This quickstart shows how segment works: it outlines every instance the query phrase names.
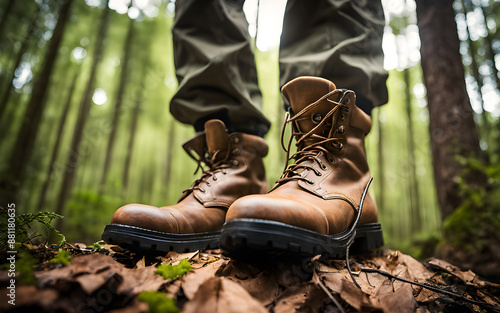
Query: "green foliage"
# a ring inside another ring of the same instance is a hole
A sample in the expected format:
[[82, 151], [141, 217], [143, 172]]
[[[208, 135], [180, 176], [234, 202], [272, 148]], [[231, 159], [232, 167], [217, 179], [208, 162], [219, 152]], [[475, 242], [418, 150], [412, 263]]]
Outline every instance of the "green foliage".
[[188, 260], [189, 259], [182, 259], [178, 265], [165, 264], [161, 264], [154, 273], [157, 274], [161, 275], [164, 279], [175, 279], [179, 278], [191, 270], [191, 265]]
[[[29, 252], [24, 250], [20, 250], [16, 256], [15, 268], [16, 276], [15, 278], [17, 283], [21, 285], [36, 285], [37, 281], [33, 273], [33, 267], [38, 264], [39, 260], [33, 257]], [[10, 263], [5, 263], [0, 266], [0, 269], [9, 270], [10, 266]]]
[[175, 301], [172, 299], [167, 297], [164, 293], [156, 291], [144, 291], [139, 294], [138, 299], [143, 302], [145, 302], [149, 305], [150, 313], [175, 313], [180, 311], [178, 307], [175, 305]]
[[7, 209], [3, 208], [0, 211], [0, 238], [1, 244], [0, 249], [3, 250], [6, 246], [8, 238], [9, 220], [10, 219], [14, 218], [15, 233], [16, 241], [17, 242], [25, 243], [37, 235], [36, 231], [28, 232], [34, 225], [31, 223], [37, 223], [43, 226], [47, 231], [51, 231], [58, 235], [61, 239], [59, 244], [62, 245], [66, 242], [66, 237], [51, 225], [52, 220], [64, 218], [65, 217], [52, 212], [48, 212], [26, 213], [13, 216], [9, 216]]
[[100, 195], [98, 192], [89, 190], [76, 191], [67, 205], [68, 210], [71, 214], [72, 218], [67, 221], [66, 235], [73, 240], [77, 240], [90, 242], [94, 242], [102, 232], [103, 226], [109, 222], [114, 211], [122, 204], [120, 199], [118, 199], [105, 195]]
[[92, 249], [97, 251], [101, 251], [102, 247], [98, 242], [97, 242], [93, 244]]
[[[459, 160], [466, 168], [466, 170], [459, 180], [460, 191], [465, 197], [464, 203], [458, 208], [445, 220], [444, 225], [446, 239], [453, 245], [469, 252], [482, 252], [500, 239], [500, 164], [486, 165], [478, 160], [473, 158], [459, 158]], [[479, 187], [468, 184], [466, 178], [471, 172], [484, 173], [488, 178], [488, 187]]]
[[54, 258], [49, 261], [49, 263], [61, 264], [65, 266], [69, 265], [71, 261], [71, 253], [65, 250], [60, 250]]

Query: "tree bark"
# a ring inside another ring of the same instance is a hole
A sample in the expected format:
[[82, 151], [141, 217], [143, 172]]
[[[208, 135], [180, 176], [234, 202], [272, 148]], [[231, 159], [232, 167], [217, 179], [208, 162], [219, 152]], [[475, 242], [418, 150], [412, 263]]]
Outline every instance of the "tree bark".
[[16, 0], [8, 0], [7, 4], [6, 5], [3, 9], [2, 18], [1, 16], [0, 23], [0, 34], [3, 34], [3, 30], [5, 26], [6, 22], [6, 21], [15, 1]]
[[410, 78], [410, 69], [406, 68], [403, 72], [405, 83], [406, 84], [405, 93], [406, 110], [408, 123], [408, 150], [409, 156], [408, 160], [409, 170], [409, 191], [411, 199], [410, 203], [411, 207], [412, 224], [413, 232], [417, 232], [421, 229], [422, 225], [420, 202], [420, 196], [416, 171], [416, 161], [414, 133], [412, 113], [411, 83]]
[[138, 118], [140, 113], [140, 107], [142, 103], [143, 97], [144, 87], [143, 85], [139, 93], [140, 93], [136, 99], [132, 117], [129, 139], [127, 149], [127, 153], [124, 167], [123, 176], [123, 186], [124, 191], [127, 191], [128, 187], [130, 167], [131, 159], [132, 159], [133, 151], [134, 146], [137, 127]]
[[17, 53], [16, 59], [12, 68], [12, 70], [8, 76], [6, 85], [3, 96], [0, 101], [0, 117], [2, 117], [4, 113], [7, 106], [8, 101], [10, 97], [13, 84], [13, 80], [15, 77], [15, 71], [19, 66], [21, 64], [22, 58], [26, 51], [27, 51], [27, 47], [30, 39], [32, 39], [32, 35], [35, 28], [35, 22], [40, 10], [36, 10], [38, 11], [35, 13], [26, 33], [19, 49]]
[[47, 49], [41, 71], [34, 83], [31, 97], [26, 110], [17, 139], [10, 157], [9, 167], [6, 174], [2, 178], [0, 184], [0, 197], [1, 205], [12, 202], [19, 205], [18, 197], [20, 189], [25, 177], [26, 166], [33, 152], [34, 145], [44, 110], [48, 93], [51, 77], [60, 45], [68, 19], [72, 0], [67, 0], [62, 2], [57, 23]]
[[[466, 89], [463, 66], [459, 50], [459, 42], [452, 4], [453, 0], [416, 0], [418, 24], [421, 42], [421, 60], [424, 77], [424, 82], [427, 89], [428, 106], [430, 119], [429, 123], [434, 172], [437, 194], [443, 218], [451, 214], [465, 200], [458, 190], [458, 180], [464, 168], [456, 159], [456, 155], [470, 156], [482, 159], [482, 151], [480, 151], [478, 133], [473, 118], [473, 112]], [[485, 185], [485, 179], [480, 175], [466, 177], [468, 184]]]
[[107, 179], [111, 162], [113, 155], [113, 149], [122, 109], [123, 96], [124, 96], [128, 73], [128, 66], [130, 58], [133, 33], [134, 21], [133, 19], [130, 19], [129, 26], [126, 37], [124, 49], [124, 54], [122, 62], [122, 66], [119, 84], [116, 95], [115, 100], [115, 105], [112, 123], [111, 126], [111, 131], [109, 136], [105, 160], [103, 172], [101, 179], [100, 184], [99, 190], [102, 191]]
[[[80, 145], [82, 141], [84, 127], [91, 108], [91, 100], [94, 88], [94, 84], [95, 78], [102, 55], [104, 42], [107, 32], [109, 16], [109, 8], [106, 0], [106, 4], [103, 11], [96, 39], [94, 56], [90, 74], [81, 103], [74, 131], [70, 149], [66, 163], [63, 178], [55, 212], [62, 215], [64, 211], [64, 207], [72, 189], [77, 169], [80, 156], [85, 152], [80, 151]], [[56, 222], [56, 228], [61, 228], [62, 222], [60, 218]]]
[[75, 74], [71, 83], [70, 87], [64, 107], [60, 120], [57, 133], [56, 141], [55, 141], [45, 180], [39, 196], [39, 200], [36, 209], [41, 211], [44, 205], [48, 188], [49, 187], [52, 174], [54, 168], [54, 164], [57, 158], [59, 152], [59, 148], [62, 137], [64, 127], [66, 122], [67, 116], [71, 102], [77, 79], [79, 71]]

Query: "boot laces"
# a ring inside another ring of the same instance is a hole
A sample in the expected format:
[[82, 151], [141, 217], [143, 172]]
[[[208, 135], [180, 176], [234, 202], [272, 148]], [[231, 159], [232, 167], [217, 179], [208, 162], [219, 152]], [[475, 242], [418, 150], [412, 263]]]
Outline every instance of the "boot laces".
[[[199, 190], [205, 194], [206, 190], [200, 187], [203, 182], [208, 186], [210, 186], [208, 180], [211, 176], [215, 182], [217, 180], [216, 173], [222, 172], [223, 176], [227, 174], [225, 169], [229, 168], [233, 165], [229, 159], [230, 153], [230, 149], [226, 149], [228, 150], [222, 159], [218, 160], [219, 155], [222, 153], [221, 150], [217, 150], [211, 155], [207, 154], [198, 158], [194, 156], [191, 152], [188, 152], [189, 156], [194, 159], [197, 163], [197, 167], [194, 173], [195, 175], [199, 170], [203, 171], [201, 177], [195, 180], [191, 186], [182, 192], [190, 192], [195, 190]], [[203, 165], [208, 168], [209, 169], [205, 169]]]
[[[347, 107], [343, 102], [346, 92], [340, 89], [335, 89], [307, 106], [291, 118], [290, 112], [286, 113], [284, 123], [281, 134], [281, 143], [282, 147], [286, 153], [286, 161], [284, 170], [282, 176], [277, 182], [279, 184], [292, 180], [302, 180], [309, 184], [314, 184], [312, 180], [301, 176], [301, 172], [305, 170], [312, 170], [317, 176], [321, 176], [321, 172], [312, 166], [316, 161], [322, 170], [327, 168], [318, 156], [320, 152], [323, 152], [329, 162], [333, 163], [333, 152], [325, 147], [329, 144], [337, 150], [341, 150], [343, 147], [339, 141], [340, 137], [330, 137], [327, 135], [323, 136], [315, 133], [321, 126], [330, 126], [330, 130], [334, 126], [331, 121], [334, 113], [338, 111], [341, 107]], [[284, 135], [287, 125], [291, 123], [310, 118], [310, 115], [305, 115], [310, 111], [320, 104], [324, 99], [336, 105], [318, 122], [316, 126], [307, 132], [301, 132], [292, 123], [292, 132], [287, 147], [284, 143]], [[294, 138], [296, 138], [296, 146], [298, 151], [291, 155], [290, 154], [291, 145]], [[328, 98], [336, 94], [341, 94], [339, 103]], [[313, 144], [304, 145], [305, 139], [313, 139]], [[288, 166], [288, 164], [292, 159], [296, 161]], [[314, 162], [306, 164], [310, 159]]]

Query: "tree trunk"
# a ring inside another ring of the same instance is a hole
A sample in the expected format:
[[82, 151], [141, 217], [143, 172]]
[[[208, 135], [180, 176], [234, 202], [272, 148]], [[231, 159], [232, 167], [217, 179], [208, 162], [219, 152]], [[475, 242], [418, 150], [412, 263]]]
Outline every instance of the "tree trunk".
[[410, 174], [409, 183], [409, 188], [411, 200], [410, 202], [411, 206], [412, 228], [414, 233], [421, 229], [422, 223], [421, 214], [422, 208], [420, 208], [420, 199], [416, 169], [416, 161], [415, 148], [414, 133], [412, 117], [412, 106], [410, 73], [410, 69], [406, 68], [403, 72], [405, 82], [406, 86], [405, 91], [405, 97], [408, 126], [408, 150], [409, 158], [408, 156], [409, 176]]
[[54, 167], [54, 164], [57, 158], [59, 152], [59, 148], [63, 132], [64, 126], [66, 122], [67, 116], [71, 102], [71, 101], [79, 72], [78, 69], [74, 76], [71, 84], [60, 120], [58, 128], [56, 140], [53, 149], [50, 161], [49, 163], [47, 175], [40, 193], [39, 200], [36, 209], [39, 210], [43, 210], [43, 208], [45, 201], [48, 188], [51, 178]]
[[[103, 11], [96, 39], [95, 49], [91, 71], [84, 93], [81, 103], [74, 131], [70, 149], [66, 163], [63, 179], [55, 212], [62, 215], [63, 213], [65, 204], [71, 192], [78, 165], [79, 157], [83, 152], [79, 151], [81, 141], [82, 141], [83, 130], [91, 108], [91, 102], [94, 86], [94, 82], [100, 60], [102, 56], [103, 46], [104, 40], [106, 36], [109, 17], [109, 8], [106, 0], [106, 5]], [[56, 228], [61, 228], [61, 219], [56, 220]]]
[[126, 157], [123, 174], [123, 188], [126, 193], [128, 187], [129, 177], [130, 165], [134, 146], [135, 142], [135, 138], [137, 127], [138, 118], [140, 113], [140, 107], [142, 103], [143, 97], [144, 88], [140, 88], [140, 93], [136, 99], [132, 117], [131, 125]]
[[168, 198], [171, 194], [171, 190], [170, 185], [172, 180], [171, 179], [172, 168], [173, 160], [174, 157], [173, 152], [176, 149], [173, 147], [177, 147], [175, 143], [175, 121], [171, 120], [169, 129], [167, 147], [166, 161], [165, 180], [165, 198], [169, 199]]
[[6, 5], [3, 9], [2, 18], [1, 16], [0, 23], [0, 35], [2, 35], [5, 33], [3, 32], [6, 22], [6, 21], [15, 1], [16, 0], [8, 0], [7, 4]]
[[384, 210], [385, 206], [384, 200], [385, 194], [384, 164], [383, 145], [384, 136], [383, 135], [383, 124], [381, 120], [381, 110], [380, 106], [377, 110], [378, 142], [378, 154], [377, 156], [378, 166], [377, 184], [378, 188], [377, 201], [377, 205], [380, 211]]
[[472, 71], [472, 74], [476, 82], [478, 87], [478, 92], [480, 97], [481, 111], [481, 120], [484, 132], [483, 135], [487, 135], [489, 127], [485, 109], [484, 108], [484, 104], [482, 92], [483, 82], [483, 78], [479, 71], [479, 68], [476, 59], [477, 51], [472, 40], [470, 36], [469, 20], [467, 17], [467, 12], [472, 12], [474, 11], [473, 7], [467, 7], [465, 1], [461, 0], [462, 10], [466, 23], [467, 43], [469, 47], [469, 53], [471, 58], [471, 62], [470, 66]]
[[497, 87], [497, 89], [500, 89], [500, 78], [498, 75], [498, 69], [496, 68], [495, 55], [496, 55], [493, 48], [493, 35], [487, 25], [487, 13], [484, 6], [481, 3], [479, 6], [482, 12], [483, 16], [484, 24], [487, 31], [487, 34], [485, 38], [486, 42], [487, 52], [488, 58], [490, 59], [492, 71]]
[[35, 140], [44, 110], [48, 93], [52, 73], [69, 14], [72, 0], [67, 0], [62, 2], [57, 23], [47, 49], [41, 71], [34, 83], [31, 97], [26, 110], [17, 139], [10, 158], [9, 167], [0, 184], [0, 188], [5, 194], [0, 194], [1, 204], [13, 202], [19, 205], [18, 200], [19, 192], [25, 176], [26, 166], [33, 151]]
[[134, 23], [134, 19], [130, 19], [129, 26], [126, 38], [124, 49], [124, 53], [120, 78], [119, 84], [115, 100], [115, 105], [113, 118], [111, 126], [111, 131], [109, 136], [103, 172], [101, 179], [99, 190], [102, 191], [108, 176], [110, 166], [113, 155], [113, 150], [114, 144], [116, 137], [116, 133], [119, 124], [122, 107], [123, 97], [125, 92], [125, 88], [127, 80], [128, 64], [129, 64], [132, 41]]
[[39, 10], [34, 14], [33, 20], [29, 24], [28, 29], [19, 49], [13, 66], [10, 75], [7, 75], [7, 81], [3, 96], [0, 100], [0, 117], [2, 117], [4, 113], [7, 106], [8, 101], [10, 97], [13, 84], [13, 80], [15, 77], [15, 71], [21, 63], [23, 56], [27, 50], [28, 43], [31, 38], [32, 40], [32, 35], [35, 28], [35, 21], [38, 16]]
[[[456, 159], [456, 155], [466, 155], [482, 159], [477, 129], [473, 119], [473, 112], [466, 89], [463, 66], [459, 50], [459, 43], [452, 5], [453, 0], [416, 0], [418, 23], [421, 42], [421, 60], [428, 100], [430, 136], [433, 159], [434, 175], [439, 203], [441, 208], [443, 219], [451, 214], [464, 200], [458, 189], [459, 176], [464, 168]], [[467, 183], [483, 185], [486, 180], [480, 175], [466, 177]]]

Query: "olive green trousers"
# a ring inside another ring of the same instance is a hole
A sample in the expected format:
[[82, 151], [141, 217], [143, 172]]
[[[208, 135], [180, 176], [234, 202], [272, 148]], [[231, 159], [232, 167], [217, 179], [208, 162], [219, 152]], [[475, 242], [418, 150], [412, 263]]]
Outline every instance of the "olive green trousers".
[[[271, 124], [261, 110], [262, 96], [258, 84], [257, 71], [246, 19], [242, 9], [244, 0], [177, 0], [173, 30], [174, 59], [179, 87], [171, 101], [170, 108], [172, 114], [180, 122], [193, 125], [197, 131], [202, 131], [204, 122], [215, 117], [223, 120], [230, 131], [238, 131], [264, 136]], [[356, 92], [358, 106], [369, 114], [372, 108], [387, 102], [386, 73], [383, 67], [382, 37], [384, 26], [384, 16], [380, 0], [288, 0], [285, 12], [279, 52], [280, 86], [299, 76], [317, 76], [331, 80], [340, 88], [350, 89]], [[258, 31], [265, 32], [265, 28]]]

